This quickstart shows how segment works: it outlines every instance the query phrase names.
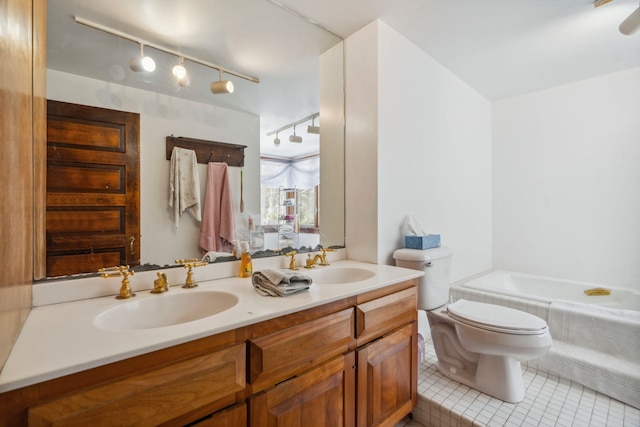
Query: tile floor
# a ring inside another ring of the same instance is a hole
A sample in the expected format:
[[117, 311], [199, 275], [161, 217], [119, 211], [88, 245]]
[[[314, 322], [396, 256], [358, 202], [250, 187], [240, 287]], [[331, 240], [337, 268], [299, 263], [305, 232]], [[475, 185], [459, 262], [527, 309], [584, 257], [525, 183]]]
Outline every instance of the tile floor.
[[507, 403], [491, 397], [445, 377], [437, 371], [435, 354], [431, 341], [425, 339], [425, 358], [420, 364], [418, 383], [418, 404], [413, 412], [413, 420], [406, 418], [395, 427], [421, 427], [478, 426], [499, 427], [503, 426], [524, 427], [540, 426], [546, 427], [640, 427], [640, 410], [620, 402], [579, 384], [550, 373], [523, 366], [523, 378], [526, 391], [525, 398], [517, 404]]

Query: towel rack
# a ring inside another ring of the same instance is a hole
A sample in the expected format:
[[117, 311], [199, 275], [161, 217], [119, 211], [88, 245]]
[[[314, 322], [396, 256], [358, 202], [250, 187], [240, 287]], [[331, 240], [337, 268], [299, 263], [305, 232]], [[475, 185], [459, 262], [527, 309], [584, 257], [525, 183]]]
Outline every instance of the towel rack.
[[243, 145], [212, 141], [183, 137], [175, 137], [172, 135], [166, 137], [166, 159], [170, 161], [172, 152], [174, 147], [178, 147], [188, 149], [195, 151], [198, 163], [206, 164], [210, 162], [224, 162], [231, 166], [235, 166], [239, 167], [244, 166], [244, 150], [247, 146]]

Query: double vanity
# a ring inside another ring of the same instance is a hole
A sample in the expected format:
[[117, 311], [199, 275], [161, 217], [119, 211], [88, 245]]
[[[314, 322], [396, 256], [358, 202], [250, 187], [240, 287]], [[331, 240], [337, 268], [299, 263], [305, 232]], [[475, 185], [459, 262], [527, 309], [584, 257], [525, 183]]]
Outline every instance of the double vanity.
[[[156, 273], [139, 273], [131, 279], [137, 297], [120, 301], [113, 297], [118, 281], [94, 280], [90, 286], [109, 290], [112, 295], [38, 306], [33, 309], [0, 376], [0, 425], [187, 425], [210, 426], [333, 425], [338, 426], [393, 425], [412, 410], [417, 401], [417, 283], [422, 271], [338, 259], [329, 266], [298, 271], [313, 278], [310, 289], [282, 298], [260, 296], [253, 288], [250, 278], [227, 277], [211, 279], [215, 264], [196, 270], [197, 288], [187, 289], [172, 285], [167, 293], [153, 294], [148, 291]], [[277, 258], [254, 261], [254, 268], [282, 268]], [[168, 272], [170, 284], [179, 283], [180, 268]], [[75, 292], [93, 295], [88, 286]], [[34, 290], [34, 300], [48, 300]]]

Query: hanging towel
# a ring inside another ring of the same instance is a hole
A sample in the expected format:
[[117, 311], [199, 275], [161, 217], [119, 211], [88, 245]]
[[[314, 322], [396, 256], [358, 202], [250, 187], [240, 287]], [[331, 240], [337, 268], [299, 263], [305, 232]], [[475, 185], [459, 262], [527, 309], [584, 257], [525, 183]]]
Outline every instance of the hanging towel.
[[205, 192], [204, 209], [200, 235], [200, 246], [204, 252], [217, 251], [228, 251], [233, 248], [231, 243], [235, 237], [235, 226], [231, 192], [228, 175], [228, 167], [226, 163], [219, 163], [212, 162], [208, 163], [207, 184]]
[[173, 220], [175, 227], [178, 227], [181, 214], [186, 210], [190, 212], [197, 221], [201, 221], [200, 198], [200, 189], [199, 180], [197, 172], [197, 161], [195, 151], [178, 147], [174, 147], [172, 151], [171, 160], [169, 206], [173, 208]]

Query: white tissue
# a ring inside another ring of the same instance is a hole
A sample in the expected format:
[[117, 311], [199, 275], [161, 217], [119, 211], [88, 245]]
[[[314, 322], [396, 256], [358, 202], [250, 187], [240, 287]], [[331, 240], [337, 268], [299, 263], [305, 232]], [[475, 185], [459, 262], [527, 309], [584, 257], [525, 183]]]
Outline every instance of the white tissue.
[[410, 215], [406, 215], [403, 225], [403, 231], [405, 236], [423, 236], [427, 234], [415, 219]]

